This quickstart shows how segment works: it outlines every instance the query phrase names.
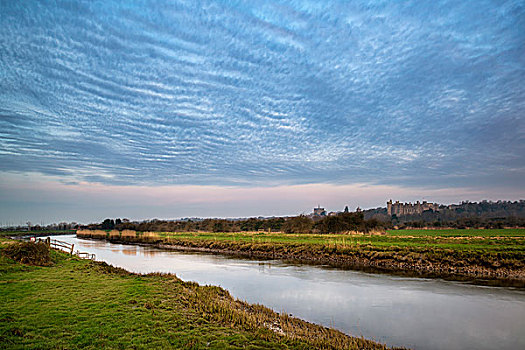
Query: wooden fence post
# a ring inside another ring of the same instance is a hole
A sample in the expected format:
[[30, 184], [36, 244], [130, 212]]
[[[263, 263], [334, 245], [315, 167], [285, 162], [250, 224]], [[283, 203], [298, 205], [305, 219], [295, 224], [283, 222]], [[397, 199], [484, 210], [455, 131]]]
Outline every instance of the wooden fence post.
[[73, 255], [74, 249], [74, 244], [72, 244], [71, 247], [70, 255]]
[[50, 237], [47, 237], [46, 242], [47, 246], [50, 247]]

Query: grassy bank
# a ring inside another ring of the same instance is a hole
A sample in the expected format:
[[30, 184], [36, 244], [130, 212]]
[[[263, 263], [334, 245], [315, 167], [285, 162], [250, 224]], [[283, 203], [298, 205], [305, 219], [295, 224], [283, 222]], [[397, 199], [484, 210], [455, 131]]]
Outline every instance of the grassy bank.
[[390, 231], [381, 235], [336, 235], [292, 234], [254, 232], [230, 233], [191, 232], [173, 233], [169, 232], [101, 231], [78, 231], [79, 236], [126, 242], [153, 243], [159, 245], [241, 255], [260, 258], [272, 258], [329, 264], [335, 266], [354, 268], [372, 268], [383, 271], [398, 272], [409, 272], [416, 275], [451, 278], [490, 279], [521, 287], [525, 286], [525, 229], [502, 229], [500, 230], [408, 230]]
[[[385, 349], [383, 345], [362, 339], [347, 336], [340, 332], [311, 324], [284, 314], [278, 314], [264, 307], [233, 300], [228, 292], [218, 287], [200, 286], [195, 283], [181, 281], [173, 275], [137, 275], [100, 263], [79, 260], [62, 253], [51, 251], [51, 261], [43, 266], [31, 266], [18, 263], [0, 253], [0, 347], [17, 349], [78, 348], [191, 348], [307, 349], [312, 348], [343, 349]], [[4, 252], [7, 244], [4, 239], [0, 244], [0, 251]]]

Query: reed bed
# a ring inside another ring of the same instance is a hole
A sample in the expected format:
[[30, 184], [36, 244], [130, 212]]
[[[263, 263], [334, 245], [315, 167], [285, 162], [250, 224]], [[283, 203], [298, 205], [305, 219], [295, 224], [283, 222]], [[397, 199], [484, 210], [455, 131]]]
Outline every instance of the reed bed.
[[76, 235], [79, 237], [87, 238], [104, 239], [108, 236], [106, 231], [102, 230], [92, 230], [82, 229], [76, 231]]
[[92, 238], [107, 238], [107, 232], [102, 230], [93, 230], [92, 233]]
[[144, 232], [140, 235], [140, 239], [144, 240], [146, 242], [153, 242], [157, 241], [162, 240], [162, 238], [159, 234], [158, 232], [153, 232], [147, 231], [149, 232]]
[[116, 240], [120, 239], [120, 232], [117, 230], [111, 230], [108, 234], [109, 239], [112, 240]]
[[91, 232], [93, 231], [89, 230], [80, 229], [76, 231], [76, 235], [79, 237], [91, 237]]
[[134, 230], [123, 230], [121, 233], [121, 239], [130, 241], [136, 239], [137, 237], [137, 232]]

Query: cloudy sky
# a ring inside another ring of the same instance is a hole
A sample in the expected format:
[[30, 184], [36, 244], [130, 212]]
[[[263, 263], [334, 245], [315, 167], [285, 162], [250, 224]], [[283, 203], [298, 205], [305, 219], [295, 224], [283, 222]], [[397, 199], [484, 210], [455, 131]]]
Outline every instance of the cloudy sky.
[[109, 215], [139, 219], [152, 217], [286, 215], [309, 212], [317, 203], [338, 211], [345, 205], [367, 207], [384, 206], [387, 199], [451, 202], [486, 199], [517, 199], [525, 197], [525, 10], [524, 1], [268, 1], [29, 1], [0, 0], [0, 222], [98, 221]]

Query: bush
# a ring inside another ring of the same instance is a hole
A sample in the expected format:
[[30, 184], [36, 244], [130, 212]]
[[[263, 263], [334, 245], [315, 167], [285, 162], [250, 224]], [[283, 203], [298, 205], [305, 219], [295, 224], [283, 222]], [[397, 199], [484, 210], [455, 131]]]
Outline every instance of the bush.
[[40, 266], [50, 265], [51, 261], [50, 254], [50, 250], [48, 246], [42, 242], [35, 243], [31, 242], [17, 242], [19, 243], [12, 244], [5, 248], [2, 252], [3, 255], [16, 261], [26, 264]]

